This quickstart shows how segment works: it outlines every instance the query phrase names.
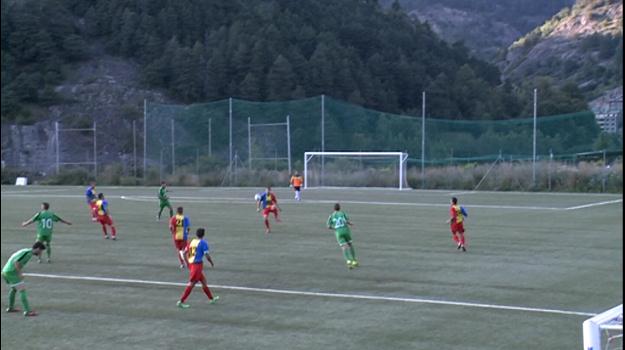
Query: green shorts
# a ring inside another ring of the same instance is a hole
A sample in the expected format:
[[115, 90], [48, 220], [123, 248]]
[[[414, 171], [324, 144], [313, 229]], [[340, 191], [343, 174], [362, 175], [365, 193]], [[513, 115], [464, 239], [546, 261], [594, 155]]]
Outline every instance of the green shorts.
[[171, 205], [169, 201], [170, 200], [161, 200], [160, 203], [160, 209], [162, 209], [166, 207], [170, 208], [171, 210]]
[[19, 277], [17, 273], [18, 272], [2, 272], [2, 276], [6, 283], [12, 288], [23, 283], [24, 283]]
[[352, 239], [351, 237], [351, 233], [349, 229], [340, 229], [335, 231], [336, 238], [339, 245], [342, 246], [346, 244], [351, 243]]
[[43, 243], [44, 242], [50, 244], [51, 240], [51, 235], [37, 235], [37, 236], [36, 240]]

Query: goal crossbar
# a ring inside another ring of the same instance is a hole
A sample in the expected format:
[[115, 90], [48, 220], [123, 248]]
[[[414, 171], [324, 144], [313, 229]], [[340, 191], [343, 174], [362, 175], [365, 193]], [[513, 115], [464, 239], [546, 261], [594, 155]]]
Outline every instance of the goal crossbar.
[[304, 152], [304, 188], [308, 188], [308, 162], [315, 156], [348, 156], [371, 157], [397, 157], [399, 165], [399, 189], [401, 190], [405, 188], [404, 183], [405, 179], [405, 175], [404, 175], [406, 168], [405, 164], [408, 157], [408, 154], [404, 152], [358, 152], [324, 151], [322, 152], [318, 151]]

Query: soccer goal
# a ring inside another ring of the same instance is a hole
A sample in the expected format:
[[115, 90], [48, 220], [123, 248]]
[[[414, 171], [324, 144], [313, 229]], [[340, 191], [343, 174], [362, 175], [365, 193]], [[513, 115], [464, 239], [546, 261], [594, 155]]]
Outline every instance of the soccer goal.
[[583, 342], [584, 350], [608, 350], [623, 349], [623, 304], [601, 313], [583, 322]]
[[304, 188], [321, 187], [393, 187], [401, 190], [407, 188], [406, 171], [406, 162], [409, 154], [402, 152], [304, 152]]

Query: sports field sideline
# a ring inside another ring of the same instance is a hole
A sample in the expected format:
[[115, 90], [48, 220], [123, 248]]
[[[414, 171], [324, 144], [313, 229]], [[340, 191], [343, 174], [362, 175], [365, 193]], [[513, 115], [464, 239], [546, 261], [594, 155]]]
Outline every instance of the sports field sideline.
[[[35, 237], [34, 227], [23, 228], [19, 225], [37, 211], [41, 201], [51, 202], [51, 210], [75, 225], [54, 225], [53, 264], [37, 264], [35, 259], [26, 266], [30, 304], [42, 314], [30, 320], [14, 314], [2, 314], [2, 346], [53, 348], [140, 349], [192, 347], [201, 336], [208, 347], [230, 349], [572, 349], [581, 348], [581, 324], [584, 319], [622, 302], [622, 194], [567, 194], [333, 189], [305, 190], [303, 202], [294, 202], [288, 188], [276, 188], [282, 209], [282, 223], [273, 224], [273, 232], [266, 238], [252, 197], [261, 188], [171, 188], [170, 196], [173, 206], [184, 206], [194, 228], [205, 226], [216, 268], [204, 267], [211, 287], [223, 299], [210, 306], [199, 289], [190, 296], [188, 311], [175, 307], [188, 273], [179, 269], [165, 219], [156, 222], [156, 188], [134, 187], [98, 187], [109, 199], [111, 212], [118, 229], [120, 241], [104, 241], [99, 226], [90, 221], [82, 187], [2, 187], [2, 263], [16, 250], [32, 245]], [[354, 223], [353, 238], [362, 267], [349, 271], [344, 265], [339, 248], [325, 223], [335, 201], [340, 201]], [[456, 195], [469, 212], [467, 223], [468, 253], [456, 251], [446, 222], [450, 196]], [[7, 304], [7, 286], [2, 284], [2, 304]]]

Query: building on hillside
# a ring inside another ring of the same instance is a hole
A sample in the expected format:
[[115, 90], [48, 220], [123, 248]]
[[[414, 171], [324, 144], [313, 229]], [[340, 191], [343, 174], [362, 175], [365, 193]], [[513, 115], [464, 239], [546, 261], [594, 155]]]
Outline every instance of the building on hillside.
[[598, 98], [590, 103], [592, 109], [595, 114], [597, 122], [603, 131], [610, 133], [616, 133], [622, 128], [623, 98], [622, 89], [613, 91]]

